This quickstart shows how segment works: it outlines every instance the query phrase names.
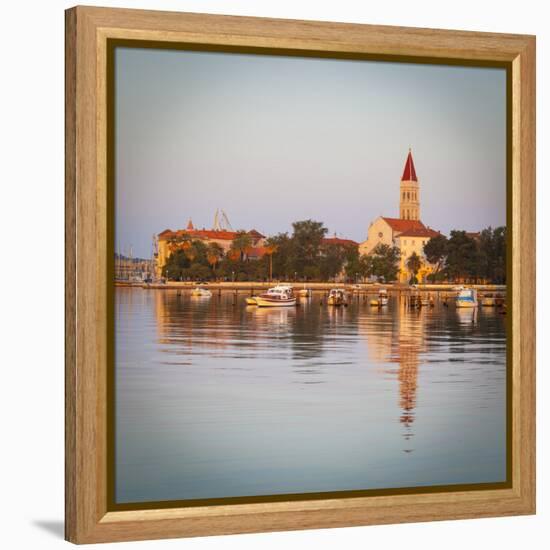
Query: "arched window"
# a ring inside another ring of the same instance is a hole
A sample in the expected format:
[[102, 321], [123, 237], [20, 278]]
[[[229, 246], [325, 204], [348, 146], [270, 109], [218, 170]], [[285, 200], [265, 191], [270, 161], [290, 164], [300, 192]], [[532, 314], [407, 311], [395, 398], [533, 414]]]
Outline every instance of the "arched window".
[[403, 199], [404, 201], [406, 197], [406, 193], [404, 192], [403, 192]]
[[410, 194], [411, 193], [407, 192], [407, 199], [410, 200]]

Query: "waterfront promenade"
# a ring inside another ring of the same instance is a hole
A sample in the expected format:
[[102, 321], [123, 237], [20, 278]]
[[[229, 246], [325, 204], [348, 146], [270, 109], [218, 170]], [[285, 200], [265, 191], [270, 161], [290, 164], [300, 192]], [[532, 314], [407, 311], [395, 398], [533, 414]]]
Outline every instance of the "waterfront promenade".
[[[461, 283], [437, 284], [419, 284], [414, 286], [396, 283], [383, 284], [379, 283], [365, 283], [355, 284], [332, 282], [300, 282], [284, 281], [256, 282], [252, 281], [244, 282], [215, 282], [201, 283], [194, 281], [169, 281], [165, 283], [150, 283], [123, 281], [115, 281], [115, 286], [126, 287], [139, 287], [153, 289], [169, 289], [190, 290], [198, 286], [206, 286], [211, 290], [246, 292], [261, 291], [265, 290], [276, 285], [288, 285], [298, 289], [306, 288], [316, 291], [326, 292], [332, 288], [343, 287], [350, 291], [370, 293], [377, 293], [381, 287], [393, 293], [408, 293], [414, 291], [447, 292], [455, 290]], [[464, 284], [463, 286], [487, 292], [506, 292], [506, 285], [484, 284]]]

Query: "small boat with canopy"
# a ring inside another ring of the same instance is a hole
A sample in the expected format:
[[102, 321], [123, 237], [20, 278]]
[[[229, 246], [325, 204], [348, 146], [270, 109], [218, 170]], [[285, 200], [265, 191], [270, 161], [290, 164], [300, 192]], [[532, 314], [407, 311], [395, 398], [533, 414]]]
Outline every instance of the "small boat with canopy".
[[279, 285], [268, 290], [267, 292], [255, 297], [256, 305], [259, 307], [288, 307], [296, 305], [296, 297], [291, 286]]
[[457, 297], [456, 295], [455, 304], [457, 308], [474, 308], [478, 306], [477, 289], [464, 289], [459, 291]]
[[347, 305], [347, 295], [344, 288], [334, 288], [330, 290], [329, 295], [327, 300], [327, 304], [333, 306], [338, 306]]

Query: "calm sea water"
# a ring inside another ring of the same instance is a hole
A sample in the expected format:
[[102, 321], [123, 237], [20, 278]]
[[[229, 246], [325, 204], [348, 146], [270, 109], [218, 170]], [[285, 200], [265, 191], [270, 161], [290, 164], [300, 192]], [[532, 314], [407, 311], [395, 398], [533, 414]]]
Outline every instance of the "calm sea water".
[[489, 308], [473, 311], [450, 309], [437, 302], [435, 308], [409, 312], [398, 298], [392, 298], [388, 307], [378, 310], [355, 298], [347, 309], [320, 306], [319, 297], [292, 309], [261, 309], [244, 305], [243, 293], [234, 306], [232, 294], [198, 299], [175, 291], [116, 288], [116, 499], [119, 503], [365, 489], [504, 481], [506, 477], [506, 436], [505, 413], [506, 373], [506, 317]]

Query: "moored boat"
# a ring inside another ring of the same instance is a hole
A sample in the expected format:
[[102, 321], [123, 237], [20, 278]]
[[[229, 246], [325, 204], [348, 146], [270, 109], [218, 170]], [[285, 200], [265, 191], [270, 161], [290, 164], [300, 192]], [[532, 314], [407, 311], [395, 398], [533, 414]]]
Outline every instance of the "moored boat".
[[328, 305], [337, 306], [347, 305], [347, 296], [344, 288], [334, 288], [330, 290], [327, 302]]
[[474, 308], [478, 306], [477, 290], [473, 289], [464, 289], [459, 291], [459, 292], [455, 299], [455, 304], [457, 308]]
[[490, 307], [494, 307], [496, 304], [495, 298], [494, 298], [493, 294], [485, 294], [481, 299], [481, 305], [483, 306]]
[[246, 297], [246, 304], [249, 305], [257, 305], [257, 297], [255, 296], [249, 296], [251, 297]]
[[202, 287], [196, 287], [196, 288], [192, 290], [191, 295], [197, 297], [211, 297], [213, 293], [209, 290]]
[[304, 286], [304, 288], [299, 290], [298, 293], [298, 295], [302, 298], [309, 298], [312, 296], [312, 292], [311, 289], [305, 288]]
[[380, 289], [377, 298], [374, 298], [369, 301], [370, 305], [374, 307], [382, 307], [387, 305], [388, 303], [388, 294], [386, 289]]
[[296, 305], [296, 299], [292, 287], [281, 285], [269, 289], [267, 292], [255, 297], [256, 305], [260, 307], [287, 307]]

